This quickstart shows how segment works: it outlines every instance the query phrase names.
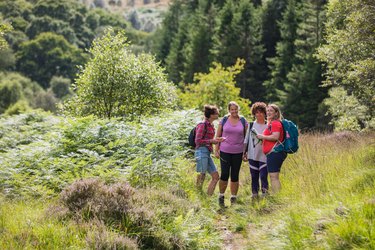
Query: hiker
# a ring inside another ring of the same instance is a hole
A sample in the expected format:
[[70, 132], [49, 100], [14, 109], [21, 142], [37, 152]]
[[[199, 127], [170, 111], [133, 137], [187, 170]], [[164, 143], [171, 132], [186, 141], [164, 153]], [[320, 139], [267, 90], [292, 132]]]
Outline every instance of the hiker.
[[263, 140], [263, 151], [266, 156], [266, 160], [267, 168], [270, 178], [272, 191], [276, 194], [281, 188], [281, 184], [279, 179], [279, 175], [282, 164], [286, 158], [288, 154], [284, 151], [280, 152], [274, 152], [273, 149], [274, 147], [284, 141], [284, 134], [283, 127], [281, 122], [282, 116], [281, 112], [278, 106], [274, 104], [269, 104], [267, 107], [267, 128], [262, 134], [258, 134], [257, 137], [258, 139]]
[[215, 189], [217, 183], [219, 179], [219, 175], [217, 171], [216, 167], [210, 155], [213, 150], [212, 144], [217, 144], [223, 141], [223, 138], [214, 138], [215, 133], [215, 129], [213, 125], [213, 121], [217, 119], [219, 114], [217, 106], [208, 105], [204, 105], [204, 114], [205, 118], [203, 122], [199, 123], [196, 127], [196, 133], [195, 142], [196, 146], [195, 155], [197, 165], [196, 166], [196, 170], [198, 174], [196, 184], [199, 189], [201, 189], [207, 172], [212, 176], [211, 181], [208, 187], [207, 193], [211, 196]]
[[216, 136], [219, 137], [223, 137], [226, 139], [221, 143], [215, 145], [215, 157], [220, 158], [221, 174], [219, 184], [219, 205], [223, 207], [225, 206], [224, 201], [224, 194], [228, 185], [229, 174], [230, 176], [230, 186], [231, 196], [230, 201], [233, 205], [237, 200], [237, 194], [239, 186], [239, 173], [242, 162], [242, 155], [244, 138], [248, 125], [247, 121], [242, 117], [239, 116], [239, 106], [236, 102], [232, 101], [228, 103], [228, 110], [229, 114], [222, 119], [219, 123], [218, 130]]
[[258, 198], [259, 191], [260, 187], [259, 178], [260, 176], [261, 183], [261, 187], [262, 197], [266, 196], [269, 187], [268, 180], [268, 174], [266, 160], [266, 156], [263, 152], [262, 141], [255, 136], [262, 133], [267, 127], [266, 120], [266, 111], [267, 105], [263, 102], [255, 102], [251, 108], [251, 112], [255, 119], [255, 121], [250, 124], [245, 137], [243, 151], [243, 161], [248, 161], [251, 175], [252, 195], [253, 200]]

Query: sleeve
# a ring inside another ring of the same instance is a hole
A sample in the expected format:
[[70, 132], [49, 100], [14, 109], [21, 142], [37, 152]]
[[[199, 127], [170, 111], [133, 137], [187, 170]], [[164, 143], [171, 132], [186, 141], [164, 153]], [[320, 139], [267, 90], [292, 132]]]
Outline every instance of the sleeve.
[[271, 133], [275, 132], [279, 132], [281, 135], [282, 131], [282, 127], [281, 122], [275, 121], [272, 122]]
[[203, 138], [206, 132], [208, 131], [205, 131], [205, 123], [201, 123], [197, 125], [196, 132], [195, 143], [197, 146], [197, 147], [201, 145], [209, 144], [210, 143], [210, 139], [205, 139]]
[[249, 140], [250, 132], [250, 127], [248, 124], [248, 126], [245, 137], [244, 142], [244, 144], [247, 144]]

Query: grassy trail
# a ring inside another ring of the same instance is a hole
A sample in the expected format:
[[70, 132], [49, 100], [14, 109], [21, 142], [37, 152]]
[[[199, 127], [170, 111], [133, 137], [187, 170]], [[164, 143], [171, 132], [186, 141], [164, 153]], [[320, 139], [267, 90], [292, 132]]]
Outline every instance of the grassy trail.
[[[216, 219], [217, 227], [221, 232], [223, 243], [223, 249], [336, 249], [358, 248], [375, 249], [375, 196], [374, 192], [375, 182], [375, 153], [374, 134], [358, 134], [342, 133], [327, 136], [315, 135], [303, 135], [300, 140], [301, 150], [295, 155], [289, 155], [283, 166], [281, 173], [282, 190], [279, 194], [270, 196], [255, 202], [250, 201], [251, 190], [250, 173], [247, 165], [243, 165], [241, 172], [241, 186], [239, 194], [241, 198], [240, 203], [228, 208]], [[216, 203], [217, 199], [212, 199], [212, 203]]]

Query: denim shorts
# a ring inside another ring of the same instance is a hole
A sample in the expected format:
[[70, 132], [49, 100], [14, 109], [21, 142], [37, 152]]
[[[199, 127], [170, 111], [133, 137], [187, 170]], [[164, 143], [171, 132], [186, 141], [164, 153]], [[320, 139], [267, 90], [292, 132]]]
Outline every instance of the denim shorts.
[[207, 147], [199, 147], [199, 148], [195, 150], [196, 167], [196, 171], [200, 173], [204, 173], [209, 172], [210, 174], [214, 172], [217, 172], [217, 170], [212, 158], [211, 157], [211, 153], [208, 149]]
[[283, 163], [287, 156], [288, 155], [284, 152], [272, 152], [266, 155], [267, 159], [267, 168], [269, 173], [280, 172], [281, 167]]

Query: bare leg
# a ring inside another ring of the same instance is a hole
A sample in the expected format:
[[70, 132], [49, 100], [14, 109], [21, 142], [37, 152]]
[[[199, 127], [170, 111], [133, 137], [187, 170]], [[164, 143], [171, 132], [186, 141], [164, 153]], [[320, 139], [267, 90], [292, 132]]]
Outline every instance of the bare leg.
[[197, 188], [201, 190], [203, 185], [203, 183], [205, 179], [205, 173], [200, 173], [197, 175], [197, 179], [196, 184]]
[[231, 195], [235, 195], [236, 196], [238, 192], [239, 187], [239, 183], [238, 181], [236, 182], [230, 182]]
[[274, 172], [276, 173], [269, 173], [270, 178], [271, 182], [271, 186], [273, 193], [278, 193], [281, 189], [281, 184], [279, 178], [279, 172]]
[[228, 185], [228, 181], [226, 181], [220, 180], [219, 183], [219, 189], [220, 193], [224, 194]]
[[214, 192], [216, 185], [219, 179], [219, 175], [218, 172], [214, 172], [212, 173], [211, 174], [211, 181], [208, 187], [208, 191], [207, 192], [210, 197]]

